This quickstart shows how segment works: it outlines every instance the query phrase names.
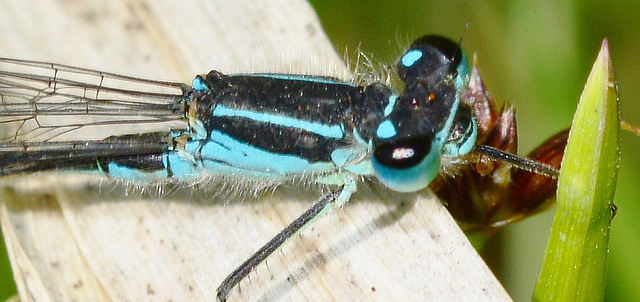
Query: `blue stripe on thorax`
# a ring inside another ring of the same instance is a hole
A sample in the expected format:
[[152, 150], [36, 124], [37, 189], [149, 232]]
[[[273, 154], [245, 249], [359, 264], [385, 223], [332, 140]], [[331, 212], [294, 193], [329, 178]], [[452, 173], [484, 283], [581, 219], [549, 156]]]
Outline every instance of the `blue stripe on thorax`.
[[249, 74], [233, 74], [229, 76], [240, 76], [257, 77], [261, 77], [282, 80], [301, 81], [317, 83], [328, 84], [336, 84], [352, 86], [352, 85], [340, 80], [329, 77], [309, 76], [304, 75], [286, 74], [281, 74], [259, 73], [253, 73]]
[[326, 137], [340, 139], [344, 137], [344, 126], [340, 125], [328, 125], [315, 122], [307, 121], [285, 116], [272, 114], [239, 109], [234, 109], [228, 108], [222, 105], [217, 105], [213, 112], [213, 116], [220, 117], [243, 117], [257, 121], [270, 123], [276, 125], [302, 129]]

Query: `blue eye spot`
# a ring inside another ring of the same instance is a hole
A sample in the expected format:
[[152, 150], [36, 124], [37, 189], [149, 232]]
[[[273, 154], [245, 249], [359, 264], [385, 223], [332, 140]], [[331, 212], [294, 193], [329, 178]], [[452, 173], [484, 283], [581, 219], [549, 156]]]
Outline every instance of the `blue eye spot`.
[[396, 135], [397, 133], [396, 129], [392, 122], [388, 120], [386, 120], [381, 123], [380, 124], [377, 129], [376, 134], [378, 137], [383, 139], [390, 138]]
[[398, 96], [394, 94], [393, 95], [389, 97], [387, 106], [385, 107], [384, 112], [383, 111], [384, 116], [388, 116], [392, 112], [396, 102]]
[[410, 67], [414, 64], [423, 56], [423, 52], [421, 50], [415, 49], [407, 52], [401, 59], [401, 64], [406, 67]]
[[200, 76], [196, 76], [193, 80], [192, 83], [193, 89], [199, 91], [206, 91], [210, 89], [208, 86]]

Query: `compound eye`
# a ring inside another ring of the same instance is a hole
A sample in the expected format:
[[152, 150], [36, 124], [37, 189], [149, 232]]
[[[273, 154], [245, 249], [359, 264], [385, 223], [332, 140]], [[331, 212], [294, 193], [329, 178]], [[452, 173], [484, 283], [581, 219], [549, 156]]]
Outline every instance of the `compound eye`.
[[397, 169], [406, 169], [414, 167], [420, 164], [425, 157], [429, 153], [431, 146], [431, 139], [423, 137], [415, 137], [392, 143], [380, 145], [374, 151], [373, 155], [377, 163], [388, 168]]
[[458, 44], [449, 39], [440, 36], [431, 35], [424, 36], [414, 41], [410, 47], [401, 58], [397, 67], [398, 73], [402, 80], [406, 82], [422, 77], [427, 77], [430, 75], [439, 73], [443, 67], [446, 73], [452, 74], [456, 72], [465, 59]]
[[398, 192], [414, 192], [425, 188], [436, 176], [439, 170], [440, 164], [440, 153], [437, 146], [434, 148], [431, 137], [423, 136], [418, 136], [397, 141], [393, 143], [381, 144], [374, 149], [374, 153], [371, 161], [374, 172], [379, 181], [387, 187]]

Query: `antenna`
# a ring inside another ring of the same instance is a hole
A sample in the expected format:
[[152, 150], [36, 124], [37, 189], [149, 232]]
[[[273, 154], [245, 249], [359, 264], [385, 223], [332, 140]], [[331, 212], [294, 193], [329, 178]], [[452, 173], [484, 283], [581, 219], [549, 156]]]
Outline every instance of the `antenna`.
[[461, 33], [460, 39], [459, 39], [457, 44], [457, 48], [453, 55], [453, 58], [457, 57], [455, 56], [459, 54], [463, 55], [462, 54], [462, 48], [461, 44], [471, 24], [471, 21], [468, 21], [465, 25], [465, 27], [462, 34]]

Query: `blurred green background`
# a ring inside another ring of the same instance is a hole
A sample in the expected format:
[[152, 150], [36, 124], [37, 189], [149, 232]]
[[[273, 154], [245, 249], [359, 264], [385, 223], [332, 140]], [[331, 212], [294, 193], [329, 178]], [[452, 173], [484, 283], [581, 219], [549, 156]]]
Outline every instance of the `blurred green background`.
[[[413, 39], [427, 33], [441, 34], [457, 40], [462, 37], [462, 43], [468, 54], [477, 53], [484, 80], [497, 101], [514, 103], [518, 113], [520, 149], [524, 155], [549, 136], [569, 126], [580, 93], [603, 38], [609, 38], [614, 67], [620, 89], [622, 119], [640, 126], [639, 107], [636, 96], [640, 95], [640, 15], [640, 2], [632, 1], [605, 2], [601, 1], [414, 1], [369, 1], [312, 0], [313, 4], [329, 36], [338, 50], [343, 53], [349, 48], [349, 58], [355, 59], [354, 51], [359, 47], [365, 54], [372, 54], [377, 61], [392, 64]], [[622, 155], [616, 202], [620, 210], [613, 223], [610, 249], [606, 301], [640, 301], [640, 225], [634, 217], [640, 217], [640, 203], [636, 200], [640, 181], [640, 161], [636, 155], [640, 147], [640, 138], [624, 132]], [[503, 229], [491, 239], [484, 255], [515, 301], [529, 301], [545, 247], [552, 215], [550, 211]], [[15, 293], [6, 257], [0, 258], [0, 301]]]
[[[570, 125], [578, 99], [603, 38], [609, 39], [614, 67], [620, 89], [621, 115], [624, 120], [640, 126], [638, 97], [640, 88], [640, 1], [490, 1], [363, 1], [313, 0], [313, 4], [327, 33], [339, 52], [349, 48], [349, 56], [353, 59], [353, 50], [359, 46], [362, 51], [385, 63], [393, 63], [411, 41], [424, 34], [441, 34], [458, 41], [462, 36], [462, 44], [469, 55], [477, 53], [483, 78], [488, 88], [499, 103], [509, 102], [515, 105], [518, 115], [518, 129], [521, 154], [529, 152], [545, 139]], [[640, 161], [637, 155], [640, 149], [640, 138], [628, 133], [622, 133], [623, 144], [618, 186], [615, 202], [620, 210], [613, 221], [607, 279], [606, 301], [640, 301], [640, 232], [638, 190], [640, 182]], [[484, 255], [515, 301], [530, 301], [545, 247], [553, 210], [504, 228], [491, 239]]]

